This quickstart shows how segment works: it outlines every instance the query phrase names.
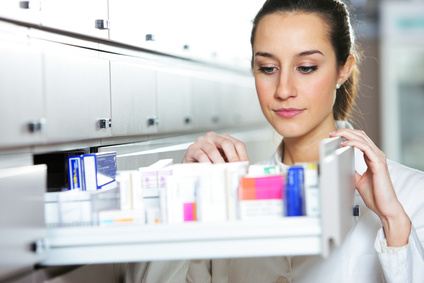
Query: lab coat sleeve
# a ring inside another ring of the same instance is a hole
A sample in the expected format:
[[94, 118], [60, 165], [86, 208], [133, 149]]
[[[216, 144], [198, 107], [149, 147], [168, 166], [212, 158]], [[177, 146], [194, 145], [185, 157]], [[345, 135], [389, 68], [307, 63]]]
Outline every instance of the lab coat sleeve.
[[420, 171], [409, 168], [393, 162], [389, 160], [389, 169], [393, 184], [399, 199], [410, 218], [412, 225], [410, 234], [407, 245], [401, 248], [392, 248], [388, 247], [383, 229], [379, 230], [374, 245], [378, 255], [383, 271], [385, 278], [388, 283], [407, 282], [417, 283], [424, 282], [424, 250], [423, 246], [424, 240], [424, 173]]
[[424, 254], [423, 247], [414, 227], [412, 227], [408, 245], [400, 248], [392, 249], [385, 249], [386, 241], [383, 229], [379, 230], [375, 243], [375, 248], [377, 252], [383, 271], [387, 283], [406, 282], [424, 282]]

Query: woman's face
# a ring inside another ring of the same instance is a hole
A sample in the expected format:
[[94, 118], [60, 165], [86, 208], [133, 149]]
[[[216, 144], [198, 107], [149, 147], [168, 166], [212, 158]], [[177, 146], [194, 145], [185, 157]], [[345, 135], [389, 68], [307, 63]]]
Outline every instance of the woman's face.
[[[271, 125], [275, 128], [278, 133], [286, 138], [299, 137], [314, 133], [319, 135], [323, 131], [334, 130], [333, 108], [336, 92], [336, 84], [340, 82], [336, 60], [335, 53], [328, 39], [326, 23], [316, 14], [296, 13], [289, 14], [283, 13], [274, 13], [264, 17], [258, 24], [253, 45], [253, 69], [258, 97], [263, 113]], [[328, 132], [324, 133], [328, 136]]]

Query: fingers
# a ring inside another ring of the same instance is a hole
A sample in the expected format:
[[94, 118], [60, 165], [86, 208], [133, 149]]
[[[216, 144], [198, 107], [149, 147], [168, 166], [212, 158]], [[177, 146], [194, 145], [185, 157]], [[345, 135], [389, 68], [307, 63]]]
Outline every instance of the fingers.
[[242, 161], [248, 161], [247, 151], [244, 143], [226, 134], [220, 135], [213, 132], [210, 132], [204, 136], [198, 138], [193, 144], [188, 147], [183, 159], [183, 163], [196, 162], [218, 163]]
[[[223, 134], [223, 136], [231, 141], [233, 146], [229, 148], [231, 154], [235, 153], [235, 155], [232, 155], [232, 158], [229, 158], [228, 162], [241, 161], [248, 161], [249, 159], [247, 153], [246, 147], [244, 143], [227, 134]], [[228, 158], [227, 150], [226, 152], [224, 148], [224, 152], [227, 157]], [[234, 148], [235, 152], [232, 152]]]
[[352, 146], [357, 148], [363, 152], [365, 160], [367, 163], [374, 163], [377, 167], [379, 163], [383, 166], [386, 166], [386, 156], [373, 142], [363, 131], [350, 129], [339, 129], [339, 130], [330, 134], [331, 137], [342, 137], [346, 139], [342, 144], [344, 146]]
[[215, 146], [215, 142], [211, 141], [209, 136], [202, 136], [197, 139], [193, 144], [189, 146], [184, 156], [183, 163], [201, 162], [204, 163], [224, 163], [225, 161], [220, 152], [218, 148]]
[[183, 163], [194, 163], [198, 162], [205, 163], [211, 163], [211, 161], [204, 151], [201, 149], [200, 148], [197, 144], [194, 143], [188, 147], [183, 158], [182, 164]]

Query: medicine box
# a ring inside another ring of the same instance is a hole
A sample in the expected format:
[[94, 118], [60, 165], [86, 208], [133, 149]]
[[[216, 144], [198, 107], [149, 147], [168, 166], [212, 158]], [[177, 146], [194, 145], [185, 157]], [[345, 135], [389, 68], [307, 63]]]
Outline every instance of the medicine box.
[[72, 190], [75, 189], [88, 191], [101, 189], [105, 185], [114, 181], [116, 176], [117, 167], [116, 158], [116, 152], [105, 152], [101, 153], [95, 153], [68, 157], [69, 188]]

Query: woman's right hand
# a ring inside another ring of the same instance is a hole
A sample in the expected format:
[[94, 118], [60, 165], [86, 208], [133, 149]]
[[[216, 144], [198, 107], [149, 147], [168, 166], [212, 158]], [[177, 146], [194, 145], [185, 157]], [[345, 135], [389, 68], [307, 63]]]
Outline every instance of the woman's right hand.
[[222, 163], [227, 162], [248, 161], [247, 151], [244, 143], [234, 138], [227, 134], [218, 135], [216, 132], [210, 132], [203, 136], [199, 137], [193, 144], [189, 146], [185, 154], [182, 163], [189, 163], [199, 162], [208, 163]]

